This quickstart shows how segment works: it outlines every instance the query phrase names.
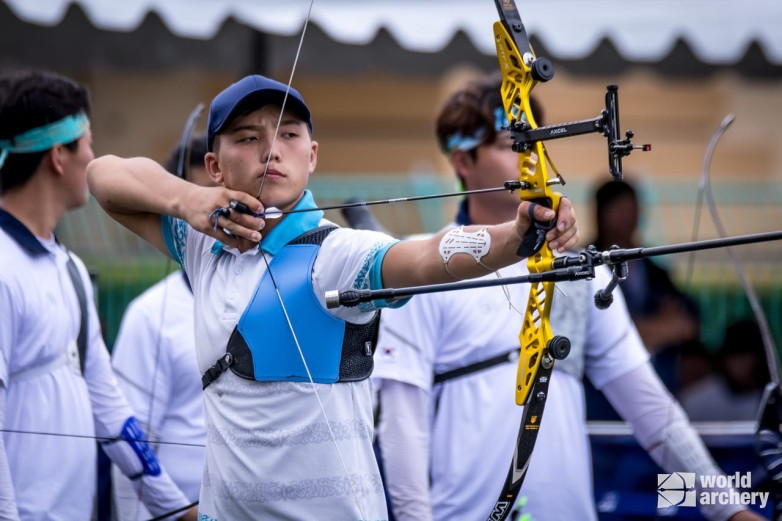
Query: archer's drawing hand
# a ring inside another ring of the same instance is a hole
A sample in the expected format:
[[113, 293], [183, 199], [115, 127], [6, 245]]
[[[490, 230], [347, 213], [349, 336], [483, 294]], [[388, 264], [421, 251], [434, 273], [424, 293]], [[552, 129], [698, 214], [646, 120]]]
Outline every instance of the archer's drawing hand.
[[231, 201], [238, 201], [244, 204], [254, 213], [260, 213], [264, 210], [262, 203], [255, 198], [244, 192], [231, 190], [221, 187], [204, 187], [194, 186], [188, 195], [186, 208], [182, 211], [186, 220], [194, 229], [217, 239], [229, 247], [237, 247], [244, 251], [247, 246], [257, 244], [262, 238], [261, 232], [265, 225], [264, 219], [239, 212], [230, 208]]

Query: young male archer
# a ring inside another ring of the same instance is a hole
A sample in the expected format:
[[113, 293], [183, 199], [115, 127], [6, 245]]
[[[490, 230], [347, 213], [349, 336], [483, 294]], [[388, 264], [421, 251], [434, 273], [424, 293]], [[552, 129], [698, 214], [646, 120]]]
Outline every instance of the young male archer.
[[[205, 387], [204, 402], [207, 431], [206, 461], [199, 508], [203, 519], [304, 518], [386, 520], [385, 501], [371, 444], [372, 416], [369, 376], [378, 308], [403, 302], [379, 302], [326, 311], [324, 292], [341, 288], [368, 289], [438, 283], [479, 276], [518, 260], [517, 250], [530, 225], [530, 203], [521, 203], [514, 218], [493, 226], [474, 226], [444, 233], [423, 241], [396, 241], [381, 233], [338, 228], [324, 219], [306, 185], [317, 164], [318, 143], [312, 139], [312, 117], [299, 92], [263, 76], [249, 76], [223, 90], [210, 104], [205, 165], [217, 188], [196, 187], [172, 177], [153, 161], [142, 158], [122, 159], [110, 156], [95, 160], [88, 169], [89, 188], [109, 215], [180, 262], [194, 287], [197, 359]], [[572, 208], [567, 201], [559, 209], [556, 228], [547, 233], [551, 246], [563, 251], [575, 245], [578, 235]], [[265, 207], [282, 210], [316, 210], [288, 214], [279, 219], [263, 219]], [[556, 217], [552, 210], [539, 206], [533, 208], [534, 219], [545, 221]], [[459, 245], [454, 256], [441, 254], [443, 243]], [[477, 258], [465, 244], [480, 235]], [[230, 210], [232, 201], [245, 205], [253, 215]]]

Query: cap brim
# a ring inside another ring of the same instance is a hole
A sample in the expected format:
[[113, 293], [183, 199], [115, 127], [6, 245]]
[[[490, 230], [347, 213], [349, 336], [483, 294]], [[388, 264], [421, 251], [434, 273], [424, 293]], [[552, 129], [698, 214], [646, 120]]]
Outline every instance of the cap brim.
[[282, 107], [284, 102], [284, 110], [289, 111], [296, 115], [312, 129], [310, 112], [306, 105], [294, 96], [288, 95], [286, 100], [285, 92], [274, 89], [261, 89], [248, 94], [239, 100], [225, 118], [215, 130], [214, 133], [216, 135], [223, 131], [227, 125], [240, 114], [251, 112], [269, 104], [274, 104]]

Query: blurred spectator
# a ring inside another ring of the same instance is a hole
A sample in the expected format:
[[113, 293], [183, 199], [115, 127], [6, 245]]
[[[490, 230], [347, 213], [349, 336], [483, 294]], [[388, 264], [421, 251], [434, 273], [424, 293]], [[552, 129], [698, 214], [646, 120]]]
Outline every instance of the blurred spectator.
[[728, 326], [723, 343], [717, 354], [717, 372], [691, 387], [680, 394], [680, 402], [692, 421], [751, 421], [756, 420], [764, 386], [770, 380], [764, 353], [761, 335], [756, 322], [751, 320], [742, 320]]
[[[678, 356], [683, 346], [689, 342], [697, 341], [699, 337], [699, 316], [695, 303], [676, 288], [666, 271], [649, 258], [629, 262], [629, 276], [620, 285], [632, 318], [643, 340], [645, 346], [652, 356], [652, 361], [662, 380], [672, 392], [676, 391]], [[640, 246], [637, 234], [640, 211], [639, 202], [635, 188], [626, 182], [609, 181], [598, 188], [595, 194], [597, 236], [592, 243], [601, 251], [616, 245], [622, 248], [632, 248]]]
[[679, 394], [689, 389], [703, 381], [711, 375], [716, 370], [714, 356], [703, 344], [698, 341], [693, 341], [683, 344], [681, 349], [679, 358], [677, 388]]

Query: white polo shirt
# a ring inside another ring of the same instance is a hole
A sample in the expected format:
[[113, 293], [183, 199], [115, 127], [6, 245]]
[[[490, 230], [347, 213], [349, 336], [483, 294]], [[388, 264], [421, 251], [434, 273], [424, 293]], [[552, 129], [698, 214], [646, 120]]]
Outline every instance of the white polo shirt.
[[109, 356], [102, 339], [88, 274], [82, 262], [73, 256], [83, 281], [88, 304], [89, 334], [85, 369], [86, 381], [79, 373], [78, 364], [60, 363], [68, 345], [76, 340], [81, 322], [79, 303], [66, 267], [69, 253], [57, 242], [37, 239], [26, 227], [7, 212], [0, 210], [0, 361], [0, 380], [7, 391], [4, 407], [5, 419], [2, 438], [21, 519], [73, 520], [90, 518], [96, 491], [96, 436], [115, 436], [132, 413], [117, 388], [110, 366]]
[[[207, 432], [207, 447], [199, 510], [202, 520], [265, 519], [343, 519], [380, 521], [387, 518], [384, 494], [372, 448], [372, 414], [370, 380], [316, 386], [317, 397], [311, 384], [283, 381], [261, 382], [241, 378], [228, 370], [204, 391], [204, 408]], [[183, 222], [163, 218], [163, 232], [173, 258], [181, 260], [194, 289], [197, 362], [202, 373], [225, 354], [228, 339], [267, 269], [267, 262], [287, 243], [304, 232], [326, 223], [320, 211], [288, 214], [262, 242], [262, 248], [242, 253], [224, 249], [218, 241], [194, 231]], [[396, 241], [378, 232], [337, 229], [323, 241], [311, 273], [314, 292], [325, 309], [324, 291], [336, 289], [382, 288], [380, 270], [385, 252]], [[377, 302], [357, 307], [329, 310], [335, 317], [355, 323], [365, 323], [373, 318]], [[315, 203], [308, 191], [296, 208], [315, 208]], [[323, 405], [329, 422], [324, 418], [319, 402]], [[329, 427], [339, 448], [338, 454]]]
[[[415, 296], [404, 308], [384, 311], [372, 378], [382, 395], [383, 380], [393, 380], [414, 385], [431, 393], [430, 492], [434, 520], [471, 520], [488, 518], [498, 496], [510, 465], [524, 408], [516, 406], [514, 397], [517, 363], [505, 363], [433, 386], [433, 373], [440, 373], [485, 360], [519, 347], [518, 338], [529, 290], [528, 284], [507, 285], [508, 298], [500, 286]], [[536, 520], [596, 519], [591, 483], [591, 461], [585, 422], [584, 390], [579, 378], [554, 366], [543, 420], [529, 468], [520, 495], [529, 499], [523, 511]], [[648, 355], [628, 315], [620, 292], [615, 292], [616, 301], [608, 310], [597, 310], [589, 299], [555, 293], [552, 314], [575, 316], [587, 312], [581, 332], [567, 332], [581, 337], [571, 339], [584, 345], [572, 355], [584, 357], [578, 364], [598, 388], [646, 362]], [[594, 280], [574, 283], [588, 285], [588, 296], [607, 284], [610, 274], [600, 267]], [[505, 278], [527, 274], [525, 261], [498, 271]], [[554, 335], [559, 333], [556, 323], [552, 323]]]

